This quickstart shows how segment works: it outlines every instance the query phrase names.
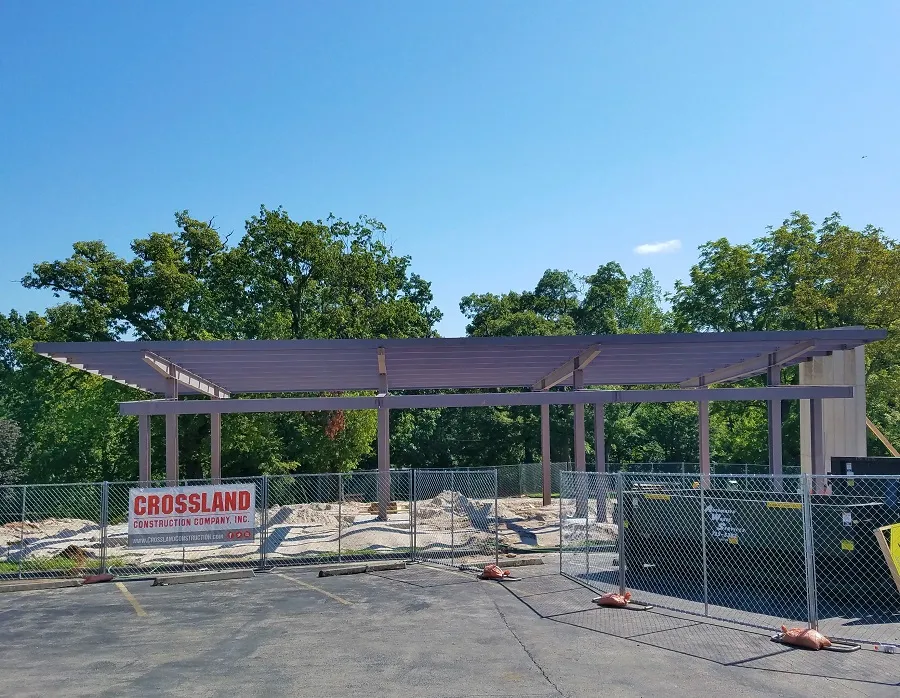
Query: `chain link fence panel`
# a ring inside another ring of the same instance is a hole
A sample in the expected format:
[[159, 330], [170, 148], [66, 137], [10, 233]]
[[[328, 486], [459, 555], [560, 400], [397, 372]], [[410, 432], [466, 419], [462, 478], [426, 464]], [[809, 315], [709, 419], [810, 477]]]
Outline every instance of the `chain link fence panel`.
[[900, 476], [856, 476], [848, 475], [811, 478], [810, 496], [815, 598], [814, 612], [819, 630], [827, 636], [872, 645], [900, 645]]
[[[104, 565], [103, 527], [101, 514], [103, 485], [99, 483], [68, 485], [34, 485], [9, 488], [0, 499], [4, 504], [4, 518], [11, 519], [0, 527], [0, 578], [57, 577], [79, 577], [100, 572]], [[12, 514], [18, 498], [19, 516], [15, 520]]]
[[342, 507], [340, 481], [342, 476], [338, 474], [303, 474], [272, 477], [266, 479], [267, 496], [266, 523], [261, 543], [265, 564], [273, 566], [299, 565], [341, 561], [341, 530], [354, 520], [355, 510], [353, 506]]
[[412, 503], [416, 557], [423, 561], [460, 567], [481, 567], [499, 559], [497, 503], [498, 499], [497, 470], [474, 469], [463, 471], [424, 470], [415, 471]]
[[560, 505], [560, 572], [605, 593], [630, 590], [636, 600], [660, 607], [773, 632], [783, 626], [816, 627], [827, 636], [867, 645], [900, 643], [900, 478], [888, 476], [842, 477], [711, 475], [704, 488], [700, 475], [680, 474], [563, 472]]
[[[393, 470], [386, 473], [374, 471], [359, 471], [342, 475], [340, 479], [340, 486], [343, 494], [340, 562], [366, 562], [378, 560], [408, 560], [413, 558], [413, 521], [410, 494], [412, 486], [412, 471]], [[387, 496], [384, 507], [379, 502], [379, 493]]]
[[624, 535], [624, 568], [627, 587], [642, 600], [666, 608], [773, 630], [784, 624], [795, 625], [806, 616], [808, 601], [804, 568], [804, 534], [801, 497], [795, 484], [792, 493], [775, 493], [768, 478], [710, 475], [708, 487], [702, 487], [700, 476], [622, 474]]

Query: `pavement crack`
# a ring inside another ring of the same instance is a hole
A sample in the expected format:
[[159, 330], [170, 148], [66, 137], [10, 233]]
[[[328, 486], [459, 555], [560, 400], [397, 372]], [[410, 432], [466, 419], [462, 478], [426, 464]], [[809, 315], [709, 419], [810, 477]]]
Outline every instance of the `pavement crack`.
[[541, 673], [543, 677], [556, 693], [564, 698], [566, 698], [566, 696], [541, 665], [533, 654], [524, 643], [510, 625], [505, 615], [494, 599], [490, 599], [507, 629], [517, 642], [533, 664]]

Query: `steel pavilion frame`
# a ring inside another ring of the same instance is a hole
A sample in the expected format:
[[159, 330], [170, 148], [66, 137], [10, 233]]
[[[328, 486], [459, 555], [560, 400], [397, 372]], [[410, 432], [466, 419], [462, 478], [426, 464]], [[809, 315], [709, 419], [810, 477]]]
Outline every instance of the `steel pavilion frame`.
[[[385, 516], [390, 491], [389, 411], [393, 409], [528, 405], [540, 407], [544, 504], [550, 502], [550, 404], [574, 406], [575, 470], [586, 470], [584, 405], [595, 404], [596, 471], [605, 472], [604, 408], [607, 403], [696, 402], [698, 406], [701, 483], [708, 484], [710, 469], [709, 432], [709, 401], [767, 400], [770, 470], [779, 482], [782, 473], [781, 400], [809, 400], [812, 473], [825, 474], [822, 400], [854, 398], [854, 386], [781, 385], [781, 368], [883, 339], [887, 332], [854, 327], [800, 332], [768, 332], [437, 339], [120, 342], [37, 343], [33, 349], [40, 355], [165, 398], [120, 403], [120, 414], [139, 416], [139, 480], [150, 481], [150, 415], [165, 415], [166, 480], [178, 480], [178, 414], [210, 414], [211, 424], [211, 475], [214, 482], [221, 478], [221, 414], [237, 413], [372, 409], [378, 410], [379, 511]], [[370, 395], [234, 398], [236, 394], [313, 392], [374, 392]], [[709, 389], [714, 385], [766, 374], [767, 386]], [[677, 385], [677, 388], [608, 390], [588, 389], [584, 385]], [[395, 391], [472, 390], [479, 392], [404, 394]], [[181, 393], [210, 399], [180, 400]], [[497, 392], [512, 387], [526, 390]]]

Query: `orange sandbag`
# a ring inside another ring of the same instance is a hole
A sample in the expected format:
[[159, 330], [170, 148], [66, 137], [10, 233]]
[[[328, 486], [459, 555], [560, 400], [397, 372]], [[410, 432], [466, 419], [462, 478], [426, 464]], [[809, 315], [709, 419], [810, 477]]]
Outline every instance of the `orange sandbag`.
[[792, 645], [808, 649], [817, 650], [828, 648], [832, 646], [831, 640], [815, 630], [796, 628], [787, 629], [786, 626], [782, 626], [781, 642]]
[[609, 593], [603, 595], [595, 599], [594, 602], [602, 606], [622, 608], [627, 606], [631, 598], [631, 593], [627, 591], [624, 595]]
[[98, 574], [85, 576], [83, 579], [83, 584], [88, 584], [101, 583], [111, 581], [114, 579], [114, 575], [106, 573], [104, 574]]
[[490, 564], [485, 566], [481, 575], [483, 579], [501, 579], [510, 576], [510, 571], [501, 569], [498, 565]]

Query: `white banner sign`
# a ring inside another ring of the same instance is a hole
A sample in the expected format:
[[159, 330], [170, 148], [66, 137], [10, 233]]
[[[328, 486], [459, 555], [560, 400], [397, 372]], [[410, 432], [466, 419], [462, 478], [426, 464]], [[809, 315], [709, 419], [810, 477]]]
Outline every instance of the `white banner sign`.
[[132, 547], [153, 547], [245, 543], [255, 540], [255, 485], [230, 485], [189, 486], [168, 488], [131, 488], [128, 527], [128, 545]]

